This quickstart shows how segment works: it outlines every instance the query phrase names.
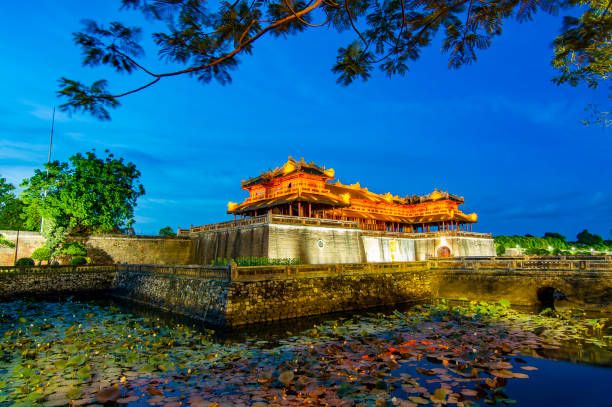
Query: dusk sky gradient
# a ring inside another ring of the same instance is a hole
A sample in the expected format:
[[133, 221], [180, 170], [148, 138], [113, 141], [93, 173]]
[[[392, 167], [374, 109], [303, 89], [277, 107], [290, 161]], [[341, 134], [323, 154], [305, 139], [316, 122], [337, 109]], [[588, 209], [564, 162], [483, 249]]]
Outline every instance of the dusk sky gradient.
[[[358, 182], [375, 192], [401, 195], [428, 194], [436, 187], [465, 197], [464, 213], [478, 212], [479, 221], [473, 230], [498, 234], [531, 234], [540, 236], [547, 231], [561, 232], [572, 240], [584, 227], [609, 239], [612, 226], [612, 140], [610, 130], [580, 124], [587, 103], [609, 107], [609, 82], [596, 90], [552, 84], [551, 44], [560, 29], [561, 18], [538, 13], [533, 22], [521, 24], [507, 20], [503, 32], [473, 65], [449, 71], [447, 56], [440, 54], [440, 36], [403, 77], [388, 78], [377, 69], [368, 82], [358, 82], [348, 87], [339, 86], [331, 70], [338, 48], [349, 44], [355, 37], [349, 32], [340, 34], [320, 27], [287, 39], [265, 37], [255, 43], [253, 56], [243, 55], [232, 84], [224, 87], [214, 83], [204, 85], [191, 78], [170, 78], [147, 90], [121, 99], [122, 107], [112, 112], [112, 122], [101, 122], [89, 116], [57, 113], [52, 158], [64, 161], [75, 152], [107, 150], [136, 164], [147, 193], [137, 202], [135, 232], [155, 235], [162, 226], [184, 227], [229, 220], [226, 210], [227, 201], [241, 202], [247, 194], [239, 188], [241, 180], [283, 164], [289, 155], [333, 168], [343, 184]], [[103, 23], [116, 20], [137, 24], [143, 22], [137, 13], [118, 12], [119, 1], [40, 0], [33, 3], [6, 2], [3, 6], [0, 28], [0, 82], [3, 93], [0, 103], [0, 175], [16, 185], [46, 162], [52, 109], [62, 102], [55, 96], [61, 76], [89, 83], [107, 77], [111, 91], [123, 91], [146, 82], [145, 75], [119, 76], [104, 68], [81, 68], [80, 50], [72, 43], [72, 32], [79, 30], [81, 20], [88, 17]], [[158, 72], [172, 69], [159, 62], [150, 41], [151, 25], [144, 27], [145, 65]]]

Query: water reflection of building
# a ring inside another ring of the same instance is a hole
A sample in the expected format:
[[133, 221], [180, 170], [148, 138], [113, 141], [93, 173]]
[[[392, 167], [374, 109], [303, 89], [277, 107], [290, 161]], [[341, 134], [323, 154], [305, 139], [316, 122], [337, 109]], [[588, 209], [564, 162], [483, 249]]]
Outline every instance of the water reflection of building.
[[376, 194], [357, 184], [343, 185], [339, 181], [333, 182], [335, 175], [334, 170], [290, 158], [283, 166], [242, 182], [242, 188], [250, 193], [243, 203], [228, 203], [228, 213], [235, 215], [233, 221], [178, 230], [180, 234], [201, 239], [198, 248], [202, 261], [219, 257], [263, 256], [274, 258], [285, 257], [298, 257], [306, 263], [381, 261], [402, 261], [421, 260], [433, 256], [495, 256], [493, 242], [489, 234], [473, 233], [472, 226], [477, 220], [477, 214], [465, 214], [457, 207], [465, 202], [462, 197], [436, 190], [428, 195], [399, 197], [389, 194]]

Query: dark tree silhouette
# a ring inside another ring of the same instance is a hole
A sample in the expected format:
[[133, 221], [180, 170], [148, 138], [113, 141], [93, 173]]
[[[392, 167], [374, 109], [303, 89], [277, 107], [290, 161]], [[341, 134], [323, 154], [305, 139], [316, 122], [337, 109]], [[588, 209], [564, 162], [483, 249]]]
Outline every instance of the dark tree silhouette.
[[140, 44], [141, 27], [128, 27], [117, 21], [104, 25], [86, 19], [82, 32], [73, 33], [76, 44], [82, 48], [84, 66], [108, 65], [118, 72], [130, 74], [139, 72], [150, 79], [131, 89], [114, 93], [109, 91], [106, 80], [99, 80], [90, 85], [61, 77], [59, 96], [65, 99], [61, 110], [87, 112], [102, 120], [110, 119], [109, 108], [117, 108], [121, 97], [146, 89], [167, 78], [187, 74], [205, 83], [215, 80], [222, 84], [231, 82], [230, 72], [239, 65], [238, 57], [251, 54], [256, 41], [267, 35], [285, 37], [310, 29], [325, 27], [339, 31], [352, 30], [356, 39], [345, 47], [340, 47], [332, 71], [338, 75], [338, 84], [347, 85], [360, 78], [366, 80], [376, 66], [389, 76], [406, 74], [409, 63], [418, 59], [422, 48], [429, 46], [438, 32], [443, 31], [443, 50], [449, 57], [449, 67], [454, 68], [477, 61], [477, 51], [488, 48], [495, 37], [501, 34], [504, 20], [515, 17], [519, 22], [530, 21], [538, 11], [555, 14], [561, 9], [571, 9], [582, 13], [581, 18], [566, 17], [560, 35], [555, 39], [553, 64], [560, 72], [554, 82], [576, 84], [584, 82], [593, 87], [610, 76], [612, 25], [611, 0], [311, 0], [249, 0], [223, 1], [210, 10], [210, 4], [202, 0], [120, 0], [123, 9], [138, 10], [158, 24], [165, 23], [166, 30], [152, 34], [160, 58], [170, 63], [183, 65], [180, 69], [166, 72], [154, 72], [140, 63], [144, 51]]

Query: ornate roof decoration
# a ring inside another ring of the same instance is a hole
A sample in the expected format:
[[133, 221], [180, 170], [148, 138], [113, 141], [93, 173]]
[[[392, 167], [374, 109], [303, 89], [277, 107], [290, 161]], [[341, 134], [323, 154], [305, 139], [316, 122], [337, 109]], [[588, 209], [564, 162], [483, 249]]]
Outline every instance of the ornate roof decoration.
[[314, 162], [315, 161], [308, 163], [302, 158], [298, 161], [289, 155], [287, 162], [280, 167], [276, 167], [275, 169], [264, 172], [257, 177], [242, 181], [242, 187], [245, 188], [258, 184], [268, 182], [275, 178], [277, 178], [288, 175], [295, 172], [303, 172], [319, 176], [329, 180], [334, 178], [335, 172], [333, 168], [327, 169], [324, 167], [319, 166]]

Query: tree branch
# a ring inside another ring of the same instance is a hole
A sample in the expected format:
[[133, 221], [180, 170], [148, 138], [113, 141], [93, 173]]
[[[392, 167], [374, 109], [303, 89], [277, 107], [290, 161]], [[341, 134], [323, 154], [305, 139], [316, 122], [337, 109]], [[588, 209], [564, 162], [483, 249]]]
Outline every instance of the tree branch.
[[307, 22], [301, 18], [302, 17], [297, 16], [295, 12], [290, 5], [288, 1], [289, 0], [283, 0], [285, 4], [294, 15], [296, 15], [296, 16], [299, 21], [305, 25], [312, 27], [320, 27], [327, 24], [327, 23], [330, 19], [332, 17], [328, 15], [328, 16], [325, 22], [321, 24], [318, 24], [314, 25]]
[[[119, 98], [139, 91], [151, 86], [160, 80], [161, 78], [175, 76], [198, 71], [218, 64], [226, 60], [231, 58], [242, 50], [247, 46], [255, 41], [269, 31], [286, 23], [302, 16], [314, 10], [319, 7], [323, 0], [316, 0], [313, 4], [291, 15], [276, 21], [264, 28], [252, 37], [247, 40], [243, 43], [241, 42], [230, 52], [206, 64], [194, 67], [172, 72], [160, 74], [153, 74], [156, 78], [156, 79], [138, 88], [113, 96], [95, 96], [99, 99]], [[253, 20], [241, 38], [242, 40], [246, 34], [257, 20]]]
[[359, 36], [363, 42], [366, 46], [367, 49], [369, 46], [368, 42], [364, 39], [363, 35], [360, 32], [356, 27], [355, 25], [349, 9], [348, 6], [348, 0], [344, 0], [344, 7], [349, 18], [351, 25], [354, 30]]

